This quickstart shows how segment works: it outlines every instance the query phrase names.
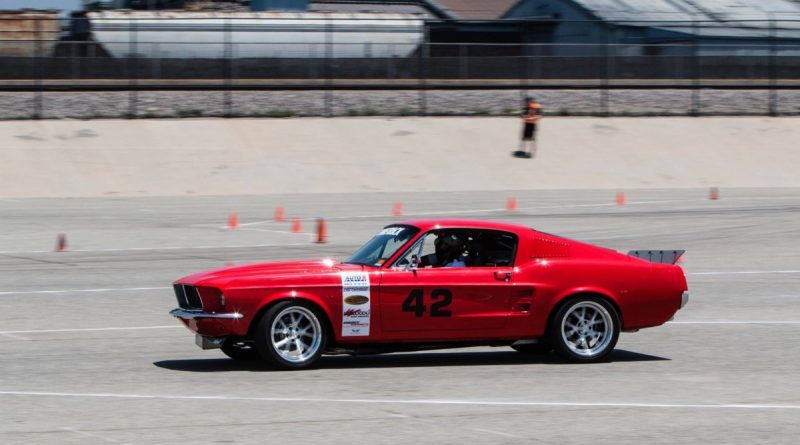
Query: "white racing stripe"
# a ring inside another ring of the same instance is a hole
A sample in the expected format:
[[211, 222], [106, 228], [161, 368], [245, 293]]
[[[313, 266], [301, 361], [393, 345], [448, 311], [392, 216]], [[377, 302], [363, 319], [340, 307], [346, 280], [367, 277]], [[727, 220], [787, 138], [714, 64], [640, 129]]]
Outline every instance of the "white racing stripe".
[[142, 291], [157, 290], [162, 290], [173, 289], [170, 287], [163, 286], [159, 287], [142, 287], [120, 288], [105, 288], [83, 289], [50, 290], [22, 291], [6, 291], [0, 292], [0, 296], [7, 295], [36, 295], [59, 294], [82, 293], [120, 292]]
[[518, 401], [465, 400], [411, 399], [367, 399], [345, 398], [294, 398], [272, 397], [255, 397], [212, 395], [169, 395], [147, 394], [103, 393], [78, 393], [56, 392], [26, 391], [0, 391], [0, 395], [9, 396], [18, 396], [84, 398], [137, 399], [211, 401], [291, 402], [306, 403], [361, 404], [395, 404], [418, 405], [445, 405], [535, 407], [568, 408], [576, 407], [589, 408], [621, 408], [688, 409], [765, 410], [800, 410], [800, 405], [794, 404], [726, 404], [660, 403], [616, 402], [574, 402]]

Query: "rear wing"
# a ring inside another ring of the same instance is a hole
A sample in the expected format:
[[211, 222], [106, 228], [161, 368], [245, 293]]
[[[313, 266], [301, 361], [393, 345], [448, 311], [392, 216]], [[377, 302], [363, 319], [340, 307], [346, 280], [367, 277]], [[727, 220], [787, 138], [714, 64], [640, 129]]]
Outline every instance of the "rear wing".
[[628, 255], [654, 263], [675, 264], [678, 260], [685, 252], [685, 250], [633, 250], [628, 252]]

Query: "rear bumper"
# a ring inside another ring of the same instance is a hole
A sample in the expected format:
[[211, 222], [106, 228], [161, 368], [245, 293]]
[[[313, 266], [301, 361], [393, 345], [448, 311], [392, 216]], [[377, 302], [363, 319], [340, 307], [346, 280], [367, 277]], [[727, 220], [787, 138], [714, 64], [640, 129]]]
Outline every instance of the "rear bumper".
[[201, 319], [211, 318], [216, 319], [240, 319], [244, 317], [244, 315], [236, 312], [230, 313], [210, 313], [199, 310], [189, 310], [187, 309], [177, 308], [170, 311], [170, 315], [186, 320]]

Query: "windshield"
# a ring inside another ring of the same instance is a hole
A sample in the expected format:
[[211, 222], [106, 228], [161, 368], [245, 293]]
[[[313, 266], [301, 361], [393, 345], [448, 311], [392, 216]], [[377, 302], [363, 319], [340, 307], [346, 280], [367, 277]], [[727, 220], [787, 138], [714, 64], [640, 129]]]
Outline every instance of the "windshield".
[[385, 228], [364, 245], [349, 258], [345, 263], [353, 263], [376, 266], [381, 266], [399, 249], [411, 239], [420, 231], [417, 228], [408, 226], [390, 226]]

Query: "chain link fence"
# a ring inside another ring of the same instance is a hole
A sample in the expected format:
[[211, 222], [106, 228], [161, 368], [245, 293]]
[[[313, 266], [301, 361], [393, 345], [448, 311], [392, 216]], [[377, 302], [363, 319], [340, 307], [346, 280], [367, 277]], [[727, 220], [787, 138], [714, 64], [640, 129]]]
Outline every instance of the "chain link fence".
[[[393, 20], [328, 18], [321, 20], [290, 21], [284, 17], [256, 20], [234, 16], [171, 18], [162, 15], [122, 18], [100, 14], [66, 21], [52, 17], [0, 17], [0, 119], [239, 116], [484, 115], [516, 115], [525, 96], [535, 95], [549, 114], [572, 115], [785, 115], [800, 114], [800, 22], [775, 20], [728, 23], [678, 22], [608, 24], [588, 42], [524, 42], [543, 39], [536, 29], [557, 26], [598, 26], [597, 22], [503, 22], [517, 25], [516, 42], [493, 44], [433, 41], [430, 33], [443, 23], [402, 16]], [[651, 28], [671, 37], [636, 41], [629, 32]]]

